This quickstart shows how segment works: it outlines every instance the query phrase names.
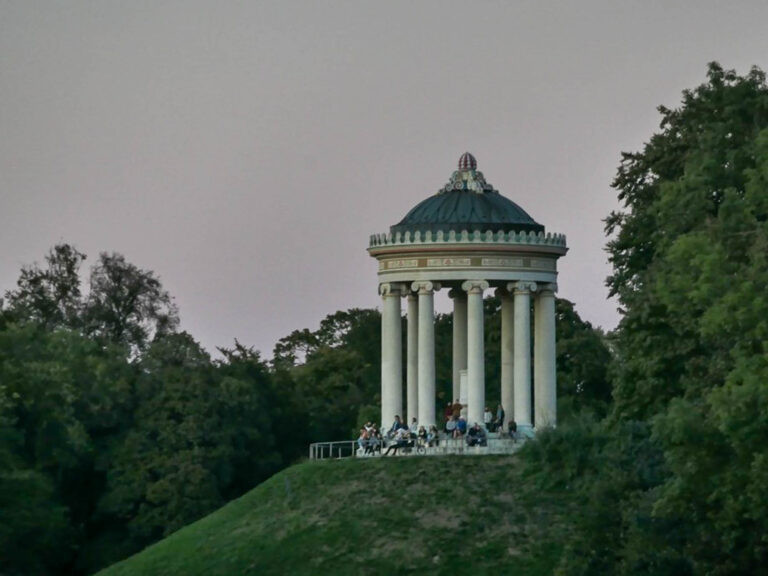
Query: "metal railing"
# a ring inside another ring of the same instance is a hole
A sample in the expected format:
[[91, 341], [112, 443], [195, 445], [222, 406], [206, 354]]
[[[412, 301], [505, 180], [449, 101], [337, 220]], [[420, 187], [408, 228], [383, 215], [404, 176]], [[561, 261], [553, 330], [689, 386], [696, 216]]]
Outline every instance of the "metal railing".
[[358, 446], [356, 439], [351, 441], [319, 442], [310, 444], [309, 449], [309, 458], [312, 460], [331, 458], [341, 459], [346, 458], [355, 457]]

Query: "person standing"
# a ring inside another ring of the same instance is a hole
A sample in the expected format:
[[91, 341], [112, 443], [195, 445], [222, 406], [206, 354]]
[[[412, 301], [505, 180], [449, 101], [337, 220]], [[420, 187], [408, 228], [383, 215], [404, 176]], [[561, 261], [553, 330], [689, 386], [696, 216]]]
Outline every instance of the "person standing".
[[495, 421], [494, 422], [494, 426], [496, 431], [502, 431], [505, 418], [505, 412], [501, 404], [498, 404]]
[[491, 412], [488, 407], [486, 405], [483, 416], [484, 426], [486, 430], [492, 431], [491, 428], [493, 417], [492, 413]]

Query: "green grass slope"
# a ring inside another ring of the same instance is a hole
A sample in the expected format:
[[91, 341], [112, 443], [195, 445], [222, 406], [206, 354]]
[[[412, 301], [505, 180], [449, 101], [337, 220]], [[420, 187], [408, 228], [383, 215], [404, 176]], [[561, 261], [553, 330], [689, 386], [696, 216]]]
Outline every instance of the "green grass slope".
[[308, 462], [287, 469], [240, 498], [130, 558], [98, 573], [102, 576], [197, 575], [300, 575], [451, 574], [479, 574], [551, 575], [559, 555], [558, 537], [566, 507], [561, 496], [537, 492], [520, 474], [515, 456], [485, 456], [481, 457], [403, 457], [380, 459]]

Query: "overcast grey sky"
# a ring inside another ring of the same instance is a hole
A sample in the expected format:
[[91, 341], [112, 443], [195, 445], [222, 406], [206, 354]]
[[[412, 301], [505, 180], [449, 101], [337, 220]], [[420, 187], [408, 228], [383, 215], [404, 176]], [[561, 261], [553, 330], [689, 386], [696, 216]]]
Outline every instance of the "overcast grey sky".
[[[618, 320], [615, 303], [606, 300], [603, 219], [617, 204], [610, 184], [623, 150], [637, 150], [658, 126], [657, 105], [676, 106], [682, 90], [703, 82], [708, 60], [745, 73], [753, 63], [768, 68], [768, 2], [452, 2], [368, 2], [84, 1], [0, 0], [0, 293], [14, 286], [21, 265], [40, 260], [57, 241], [70, 241], [93, 260], [99, 251], [121, 251], [134, 265], [157, 272], [180, 306], [182, 325], [210, 350], [238, 339], [270, 355], [275, 341], [296, 328], [315, 328], [322, 317], [339, 309], [378, 306], [376, 264], [366, 253], [369, 234], [383, 231], [447, 181], [462, 151], [472, 151], [488, 181], [552, 231], [567, 234], [570, 251], [560, 265], [560, 295], [575, 302], [581, 317], [610, 330]], [[444, 295], [437, 299], [441, 311], [450, 308]]]

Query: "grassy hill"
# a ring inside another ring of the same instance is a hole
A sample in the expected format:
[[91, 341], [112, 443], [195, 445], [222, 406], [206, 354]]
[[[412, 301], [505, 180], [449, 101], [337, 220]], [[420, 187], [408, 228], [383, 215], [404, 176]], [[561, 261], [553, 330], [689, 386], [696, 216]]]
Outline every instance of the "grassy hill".
[[199, 575], [297, 575], [450, 574], [479, 574], [551, 575], [559, 554], [558, 533], [563, 529], [561, 519], [566, 507], [561, 495], [540, 493], [522, 477], [515, 456], [486, 456], [482, 457], [402, 457], [383, 459], [306, 462], [285, 470], [237, 500], [128, 559], [100, 572], [100, 576]]

